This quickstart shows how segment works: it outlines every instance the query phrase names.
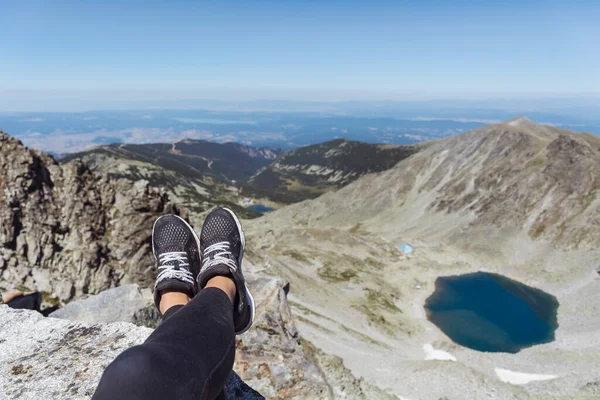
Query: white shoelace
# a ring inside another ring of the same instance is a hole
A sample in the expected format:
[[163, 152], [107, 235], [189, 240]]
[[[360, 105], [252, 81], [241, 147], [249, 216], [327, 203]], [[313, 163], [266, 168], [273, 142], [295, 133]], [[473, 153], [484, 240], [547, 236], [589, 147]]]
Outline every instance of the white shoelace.
[[229, 242], [225, 241], [223, 242], [219, 242], [207, 247], [203, 253], [203, 259], [201, 271], [201, 275], [205, 271], [217, 265], [226, 265], [232, 273], [236, 272], [238, 267], [231, 251], [231, 247]]
[[188, 257], [186, 252], [168, 252], [159, 255], [159, 268], [158, 266], [159, 273], [156, 281], [157, 283], [165, 279], [176, 279], [194, 285], [195, 281], [193, 275], [187, 268], [175, 269], [175, 265], [167, 264], [176, 261], [178, 262], [179, 267], [189, 267]]

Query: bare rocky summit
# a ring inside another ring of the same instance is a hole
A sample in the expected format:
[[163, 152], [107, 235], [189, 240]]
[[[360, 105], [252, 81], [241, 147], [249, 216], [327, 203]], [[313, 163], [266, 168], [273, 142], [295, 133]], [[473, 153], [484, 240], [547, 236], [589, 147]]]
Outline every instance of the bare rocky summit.
[[[130, 309], [140, 302], [128, 294], [136, 293], [137, 287], [111, 289], [82, 301], [76, 301], [61, 317], [79, 320], [87, 309], [94, 315], [95, 324], [52, 318], [43, 318], [37, 313], [0, 306], [0, 383], [0, 398], [29, 399], [86, 399], [91, 397], [105, 367], [123, 350], [143, 342], [153, 330], [123, 322], [114, 322], [115, 313], [99, 313], [99, 307], [107, 307], [106, 298], [121, 299], [124, 308]], [[325, 355], [302, 342], [295, 327], [286, 299], [285, 289], [287, 285], [283, 280], [250, 275], [250, 286], [257, 301], [257, 313], [255, 326], [237, 340], [235, 369], [225, 389], [232, 399], [256, 399], [264, 397], [270, 399], [348, 399], [395, 398], [353, 377], [340, 361]], [[132, 315], [121, 313], [127, 322]], [[114, 323], [101, 322], [103, 317]]]
[[149, 187], [147, 182], [139, 181], [135, 183], [111, 179], [106, 176], [93, 173], [79, 160], [60, 166], [50, 155], [26, 148], [21, 142], [0, 131], [0, 287], [18, 286], [43, 292], [46, 299], [63, 302], [88, 294], [93, 294], [120, 284], [134, 282], [144, 286], [150, 286], [154, 275], [150, 244], [151, 227], [155, 217], [165, 212], [180, 213], [179, 208], [171, 202], [165, 194]]

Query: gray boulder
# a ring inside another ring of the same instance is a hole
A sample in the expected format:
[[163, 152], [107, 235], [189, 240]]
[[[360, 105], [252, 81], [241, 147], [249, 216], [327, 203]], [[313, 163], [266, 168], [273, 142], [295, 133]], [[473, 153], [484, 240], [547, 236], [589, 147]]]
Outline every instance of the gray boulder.
[[146, 306], [152, 301], [150, 296], [144, 295], [137, 284], [132, 284], [109, 289], [89, 298], [69, 303], [64, 307], [50, 314], [50, 317], [65, 319], [92, 324], [119, 322], [133, 322], [133, 318], [135, 313]]
[[134, 345], [141, 344], [151, 332], [149, 328], [136, 327], [128, 323], [119, 323], [99, 325], [90, 325], [52, 318], [44, 318], [38, 313], [32, 311], [11, 309], [6, 306], [0, 306], [0, 394], [0, 398], [17, 399], [87, 399], [91, 397], [105, 367], [123, 350]]
[[[0, 395], [0, 399], [56, 399], [88, 399], [92, 396], [104, 369], [122, 351], [145, 340], [152, 330], [127, 323], [89, 325], [51, 318], [43, 318], [39, 313], [26, 310], [13, 310], [4, 305], [0, 309]], [[224, 390], [229, 399], [255, 400], [264, 398], [245, 383], [233, 372]]]

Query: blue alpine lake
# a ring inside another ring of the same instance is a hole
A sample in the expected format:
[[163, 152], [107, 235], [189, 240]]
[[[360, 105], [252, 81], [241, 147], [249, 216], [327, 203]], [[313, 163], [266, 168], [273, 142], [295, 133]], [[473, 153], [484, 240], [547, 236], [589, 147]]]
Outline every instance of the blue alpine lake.
[[484, 352], [501, 352], [516, 353], [524, 348], [553, 341], [555, 337], [555, 331], [558, 327], [557, 319], [558, 301], [554, 296], [503, 276], [490, 273], [478, 272], [456, 276], [440, 277], [436, 280], [435, 291], [426, 301], [425, 306], [429, 320], [437, 326], [454, 342], [465, 347]]

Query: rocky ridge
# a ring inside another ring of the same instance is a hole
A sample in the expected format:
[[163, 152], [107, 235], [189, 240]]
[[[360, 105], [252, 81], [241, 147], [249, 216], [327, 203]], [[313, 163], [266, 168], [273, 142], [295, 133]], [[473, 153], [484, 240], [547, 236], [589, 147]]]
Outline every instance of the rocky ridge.
[[143, 286], [150, 286], [154, 275], [150, 244], [151, 227], [155, 216], [164, 213], [182, 213], [178, 206], [170, 202], [166, 194], [149, 186], [147, 181], [132, 182], [112, 179], [105, 175], [93, 173], [83, 162], [77, 160], [61, 166], [50, 155], [27, 148], [4, 132], [0, 132], [0, 281], [0, 287], [18, 286], [43, 292], [46, 301], [63, 302], [88, 294], [92, 294], [120, 284], [135, 282]]

